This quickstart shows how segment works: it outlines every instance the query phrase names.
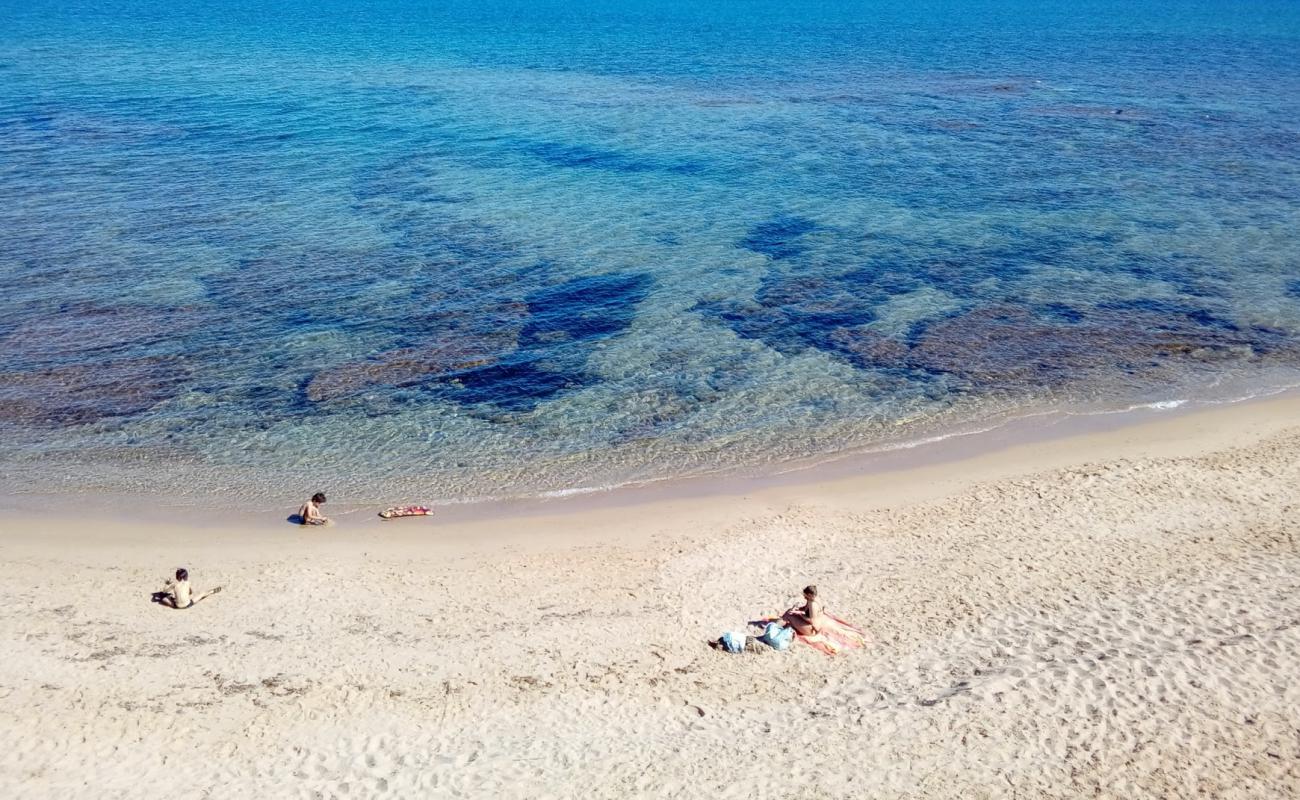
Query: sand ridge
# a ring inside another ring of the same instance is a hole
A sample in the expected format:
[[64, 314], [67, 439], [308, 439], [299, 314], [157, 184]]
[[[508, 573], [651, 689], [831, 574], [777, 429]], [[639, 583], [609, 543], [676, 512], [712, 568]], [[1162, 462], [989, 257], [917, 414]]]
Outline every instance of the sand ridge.
[[[224, 583], [225, 593], [183, 613], [151, 606], [146, 598], [187, 549], [122, 547], [109, 559], [5, 532], [0, 577], [0, 794], [9, 797], [141, 797], [631, 797], [1290, 797], [1300, 793], [1300, 522], [1300, 428], [1282, 427], [1255, 441], [1172, 457], [1124, 455], [1025, 475], [976, 480], [940, 498], [868, 508], [811, 499], [744, 508], [730, 523], [693, 529], [664, 518], [649, 538], [622, 544], [616, 537], [545, 548], [503, 544], [488, 555], [374, 548], [253, 550], [188, 564], [197, 589]], [[758, 614], [781, 609], [811, 580], [820, 584], [831, 610], [865, 626], [876, 640], [868, 650], [832, 659], [803, 646], [785, 654], [729, 656], [706, 649], [703, 640]]]

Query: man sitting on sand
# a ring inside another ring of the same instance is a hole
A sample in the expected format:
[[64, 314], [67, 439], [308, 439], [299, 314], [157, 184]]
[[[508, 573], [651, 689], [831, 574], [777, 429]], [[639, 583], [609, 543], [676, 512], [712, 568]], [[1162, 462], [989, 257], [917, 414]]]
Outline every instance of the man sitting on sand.
[[329, 519], [324, 516], [320, 510], [320, 506], [326, 502], [326, 495], [321, 492], [316, 492], [308, 502], [303, 505], [299, 513], [301, 525], [325, 525], [329, 523]]
[[209, 596], [222, 592], [222, 587], [217, 587], [205, 593], [195, 597], [189, 582], [187, 569], [180, 568], [176, 570], [174, 579], [168, 580], [165, 585], [163, 591], [155, 594], [154, 599], [161, 604], [177, 609], [186, 609]]
[[816, 634], [825, 623], [824, 609], [821, 602], [817, 600], [817, 589], [815, 585], [809, 585], [803, 589], [803, 595], [806, 601], [804, 605], [792, 607], [783, 614], [782, 621], [787, 625], [795, 629], [798, 634], [805, 636]]

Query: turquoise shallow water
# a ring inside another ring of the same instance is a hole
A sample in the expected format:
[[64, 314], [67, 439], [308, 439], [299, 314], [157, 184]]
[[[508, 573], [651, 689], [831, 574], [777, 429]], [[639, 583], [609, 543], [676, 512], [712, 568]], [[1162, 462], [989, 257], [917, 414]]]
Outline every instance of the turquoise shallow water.
[[1300, 361], [1300, 16], [1295, 3], [718, 3], [193, 3], [3, 3], [0, 29], [0, 472], [18, 491], [81, 488], [282, 496], [321, 486], [350, 498], [468, 499], [577, 489], [720, 470], [753, 469], [962, 428], [993, 416], [1057, 407], [1108, 407], [1294, 381]]

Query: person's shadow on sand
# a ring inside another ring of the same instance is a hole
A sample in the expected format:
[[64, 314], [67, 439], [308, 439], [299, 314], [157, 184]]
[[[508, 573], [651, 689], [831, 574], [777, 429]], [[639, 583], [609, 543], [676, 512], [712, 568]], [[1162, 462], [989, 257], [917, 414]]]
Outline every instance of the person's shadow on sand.
[[303, 525], [303, 518], [299, 513], [295, 513], [288, 516], [286, 520], [288, 522], [295, 525]]

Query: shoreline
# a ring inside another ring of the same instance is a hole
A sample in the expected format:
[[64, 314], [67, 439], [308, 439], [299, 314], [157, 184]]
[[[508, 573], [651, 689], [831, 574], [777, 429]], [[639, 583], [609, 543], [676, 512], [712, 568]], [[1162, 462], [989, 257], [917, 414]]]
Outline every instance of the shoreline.
[[[434, 504], [435, 514], [427, 519], [383, 522], [376, 517], [380, 508], [370, 504], [354, 505], [333, 501], [327, 512], [346, 529], [392, 529], [413, 525], [489, 525], [530, 518], [578, 517], [595, 512], [726, 499], [816, 491], [821, 484], [834, 485], [930, 468], [941, 469], [961, 463], [996, 457], [1005, 451], [1025, 449], [1041, 457], [1040, 448], [1129, 431], [1139, 438], [1145, 428], [1210, 414], [1235, 419], [1234, 409], [1262, 409], [1266, 415], [1275, 407], [1292, 407], [1300, 420], [1300, 387], [1288, 386], [1229, 400], [1185, 400], [1137, 404], [1118, 410], [1055, 409], [989, 421], [969, 430], [874, 448], [813, 457], [767, 466], [765, 471], [678, 477], [597, 489], [569, 490], [558, 496], [539, 496]], [[52, 515], [42, 509], [75, 506], [106, 522], [162, 525], [208, 529], [233, 526], [286, 530], [293, 508], [229, 509], [215, 494], [200, 504], [167, 505], [165, 496], [104, 493], [56, 493], [0, 494], [0, 525]], [[1061, 466], [1062, 462], [1046, 458], [1041, 466]], [[420, 502], [418, 498], [394, 502]]]
[[740, 506], [768, 512], [793, 504], [813, 502], [840, 510], [864, 511], [935, 500], [986, 481], [1003, 480], [1109, 459], [1183, 457], [1238, 442], [1244, 437], [1262, 438], [1300, 424], [1300, 389], [1230, 403], [1168, 409], [1142, 408], [1088, 415], [1053, 415], [1049, 418], [1021, 418], [1003, 426], [916, 446], [846, 457], [760, 477], [682, 480], [558, 498], [439, 507], [434, 516], [384, 522], [373, 506], [326, 508], [336, 523], [325, 528], [305, 528], [287, 521], [294, 509], [286, 507], [275, 512], [224, 510], [220, 513], [169, 508], [124, 507], [122, 497], [106, 509], [75, 497], [95, 518], [92, 526], [72, 514], [40, 512], [14, 498], [0, 496], [0, 542], [6, 529], [22, 527], [72, 536], [81, 546], [114, 545], [125, 531], [138, 546], [176, 540], [192, 545], [216, 536], [222, 542], [253, 541], [263, 546], [267, 534], [284, 534], [283, 546], [293, 548], [307, 542], [346, 549], [422, 547], [454, 552], [514, 545], [537, 549], [589, 541], [611, 544], [644, 542], [649, 527], [735, 524]]
[[[1275, 368], [1251, 376], [1217, 375], [1202, 381], [1177, 384], [1177, 392], [1134, 396], [1122, 403], [1081, 400], [1032, 403], [959, 421], [912, 428], [901, 439], [886, 436], [832, 450], [760, 463], [716, 465], [697, 471], [617, 482], [604, 486], [582, 486], [469, 499], [441, 499], [415, 487], [418, 479], [394, 477], [387, 490], [378, 490], [361, 480], [353, 489], [384, 498], [346, 502], [349, 480], [307, 480], [308, 492], [323, 489], [332, 497], [334, 514], [354, 515], [396, 505], [421, 504], [436, 508], [442, 520], [461, 521], [551, 513], [556, 506], [574, 510], [630, 505], [670, 498], [741, 494], [781, 485], [807, 483], [969, 457], [1019, 444], [1144, 423], [1148, 419], [1252, 403], [1280, 396], [1300, 395], [1300, 372]], [[295, 510], [304, 499], [297, 494], [251, 493], [247, 485], [231, 479], [231, 466], [221, 466], [216, 476], [205, 474], [202, 463], [163, 459], [152, 462], [91, 462], [80, 487], [69, 489], [47, 476], [45, 490], [0, 491], [0, 520], [14, 512], [36, 513], [42, 509], [72, 504], [114, 519], [161, 519], [176, 515], [219, 515], [248, 522], [292, 506]], [[216, 483], [205, 495], [177, 489], [178, 483], [157, 483], [156, 475], [175, 471], [192, 475], [198, 484]], [[90, 473], [118, 475], [98, 483], [152, 485], [150, 492], [130, 492], [87, 485]], [[22, 470], [18, 461], [4, 464], [6, 475]], [[231, 511], [230, 499], [240, 503], [243, 510]]]

